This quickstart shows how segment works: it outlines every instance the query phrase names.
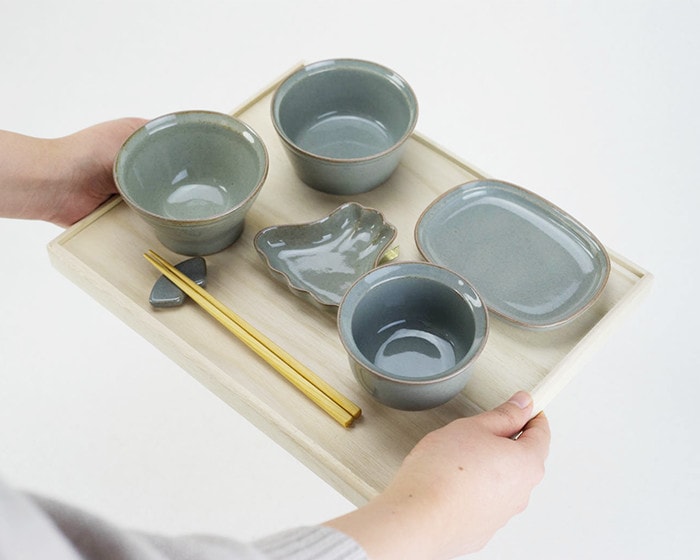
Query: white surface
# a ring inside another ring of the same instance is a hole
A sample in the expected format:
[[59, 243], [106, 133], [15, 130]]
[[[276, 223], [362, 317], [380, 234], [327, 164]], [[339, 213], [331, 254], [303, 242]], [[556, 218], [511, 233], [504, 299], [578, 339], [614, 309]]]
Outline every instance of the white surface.
[[[45, 137], [59, 136], [101, 121], [123, 116], [153, 117], [173, 110], [196, 108], [230, 111], [298, 61], [340, 56], [368, 58], [395, 68], [414, 86], [421, 105], [418, 130], [488, 173], [538, 192], [583, 221], [606, 245], [656, 274], [653, 291], [547, 410], [554, 433], [546, 478], [533, 495], [529, 509], [505, 527], [477, 558], [598, 559], [682, 558], [699, 547], [700, 446], [696, 443], [699, 384], [697, 215], [700, 211], [699, 6], [697, 2], [424, 2], [216, 2], [211, 0], [20, 2], [5, 0], [0, 21], [0, 128]], [[16, 485], [70, 500], [126, 525], [170, 533], [205, 531], [247, 538], [300, 523], [314, 523], [351, 508], [348, 502], [50, 267], [44, 245], [61, 231], [48, 224], [0, 220], [2, 247], [0, 350], [0, 474]]]

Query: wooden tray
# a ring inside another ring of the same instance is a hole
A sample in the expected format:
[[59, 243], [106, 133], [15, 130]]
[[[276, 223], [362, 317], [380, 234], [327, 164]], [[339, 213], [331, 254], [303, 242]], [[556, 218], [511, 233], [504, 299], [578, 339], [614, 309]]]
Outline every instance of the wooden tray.
[[[578, 366], [648, 287], [652, 276], [618, 255], [612, 254], [612, 273], [600, 300], [578, 319], [562, 328], [544, 332], [525, 331], [493, 318], [490, 339], [463, 394], [439, 408], [421, 412], [399, 412], [374, 403], [355, 382], [337, 334], [334, 315], [313, 306], [294, 295], [271, 277], [253, 247], [254, 233], [269, 225], [312, 221], [324, 216], [349, 199], [315, 192], [295, 177], [271, 123], [269, 105], [278, 81], [233, 113], [259, 132], [270, 152], [270, 170], [265, 186], [249, 214], [243, 236], [231, 248], [207, 258], [209, 273], [207, 290], [362, 407], [364, 417], [348, 430], [339, 426], [194, 304], [168, 310], [153, 310], [147, 300], [158, 273], [141, 255], [152, 248], [174, 263], [184, 259], [162, 247], [145, 224], [117, 197], [49, 243], [49, 254], [57, 268], [357, 505], [383, 490], [411, 447], [426, 433], [456, 418], [492, 408], [520, 388], [530, 390], [541, 410], [575, 374]], [[400, 260], [420, 260], [412, 235], [420, 213], [440, 194], [457, 184], [485, 176], [416, 132], [409, 140], [402, 163], [387, 184], [352, 199], [383, 212], [387, 220], [399, 229]]]

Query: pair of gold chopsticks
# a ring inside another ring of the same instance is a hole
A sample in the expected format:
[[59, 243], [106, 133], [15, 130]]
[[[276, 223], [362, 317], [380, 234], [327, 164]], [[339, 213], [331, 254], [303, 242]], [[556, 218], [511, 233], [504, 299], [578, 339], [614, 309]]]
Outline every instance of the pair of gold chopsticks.
[[194, 301], [309, 398], [318, 406], [345, 427], [351, 426], [355, 419], [361, 417], [361, 409], [334, 389], [323, 380], [212, 296], [188, 277], [152, 250], [143, 255], [150, 263]]

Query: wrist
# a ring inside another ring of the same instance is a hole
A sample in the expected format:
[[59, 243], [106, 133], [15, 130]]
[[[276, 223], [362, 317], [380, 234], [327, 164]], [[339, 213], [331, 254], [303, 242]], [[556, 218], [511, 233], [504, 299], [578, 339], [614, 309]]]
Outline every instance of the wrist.
[[46, 196], [56, 179], [56, 173], [60, 174], [60, 164], [59, 147], [55, 140], [41, 139], [4, 131], [0, 135], [0, 149], [4, 155], [4, 164], [0, 169], [0, 179], [3, 189], [3, 195], [0, 215], [11, 218], [44, 219], [49, 215], [53, 204]]
[[94, 138], [79, 133], [50, 140], [54, 164], [53, 172], [45, 186], [44, 197], [50, 204], [45, 215], [40, 218], [65, 227], [71, 225], [88, 214], [107, 199], [114, 191], [110, 166], [103, 162], [111, 160], [101, 152], [101, 147]]
[[372, 560], [419, 560], [441, 558], [439, 520], [434, 507], [435, 502], [427, 496], [421, 496], [417, 494], [387, 491], [355, 511], [325, 523], [327, 525], [348, 535], [358, 543]]

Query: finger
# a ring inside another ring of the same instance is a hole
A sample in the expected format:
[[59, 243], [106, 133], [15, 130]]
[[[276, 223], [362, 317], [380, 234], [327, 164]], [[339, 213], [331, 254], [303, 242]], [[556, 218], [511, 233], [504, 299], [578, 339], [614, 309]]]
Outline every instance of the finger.
[[545, 415], [541, 412], [526, 424], [518, 440], [519, 444], [527, 446], [543, 460], [547, 458], [551, 439], [551, 433], [548, 421]]
[[485, 412], [478, 416], [479, 420], [496, 435], [504, 437], [510, 437], [519, 432], [531, 417], [533, 404], [531, 396], [524, 391], [520, 391], [512, 396], [508, 401], [490, 411]]

